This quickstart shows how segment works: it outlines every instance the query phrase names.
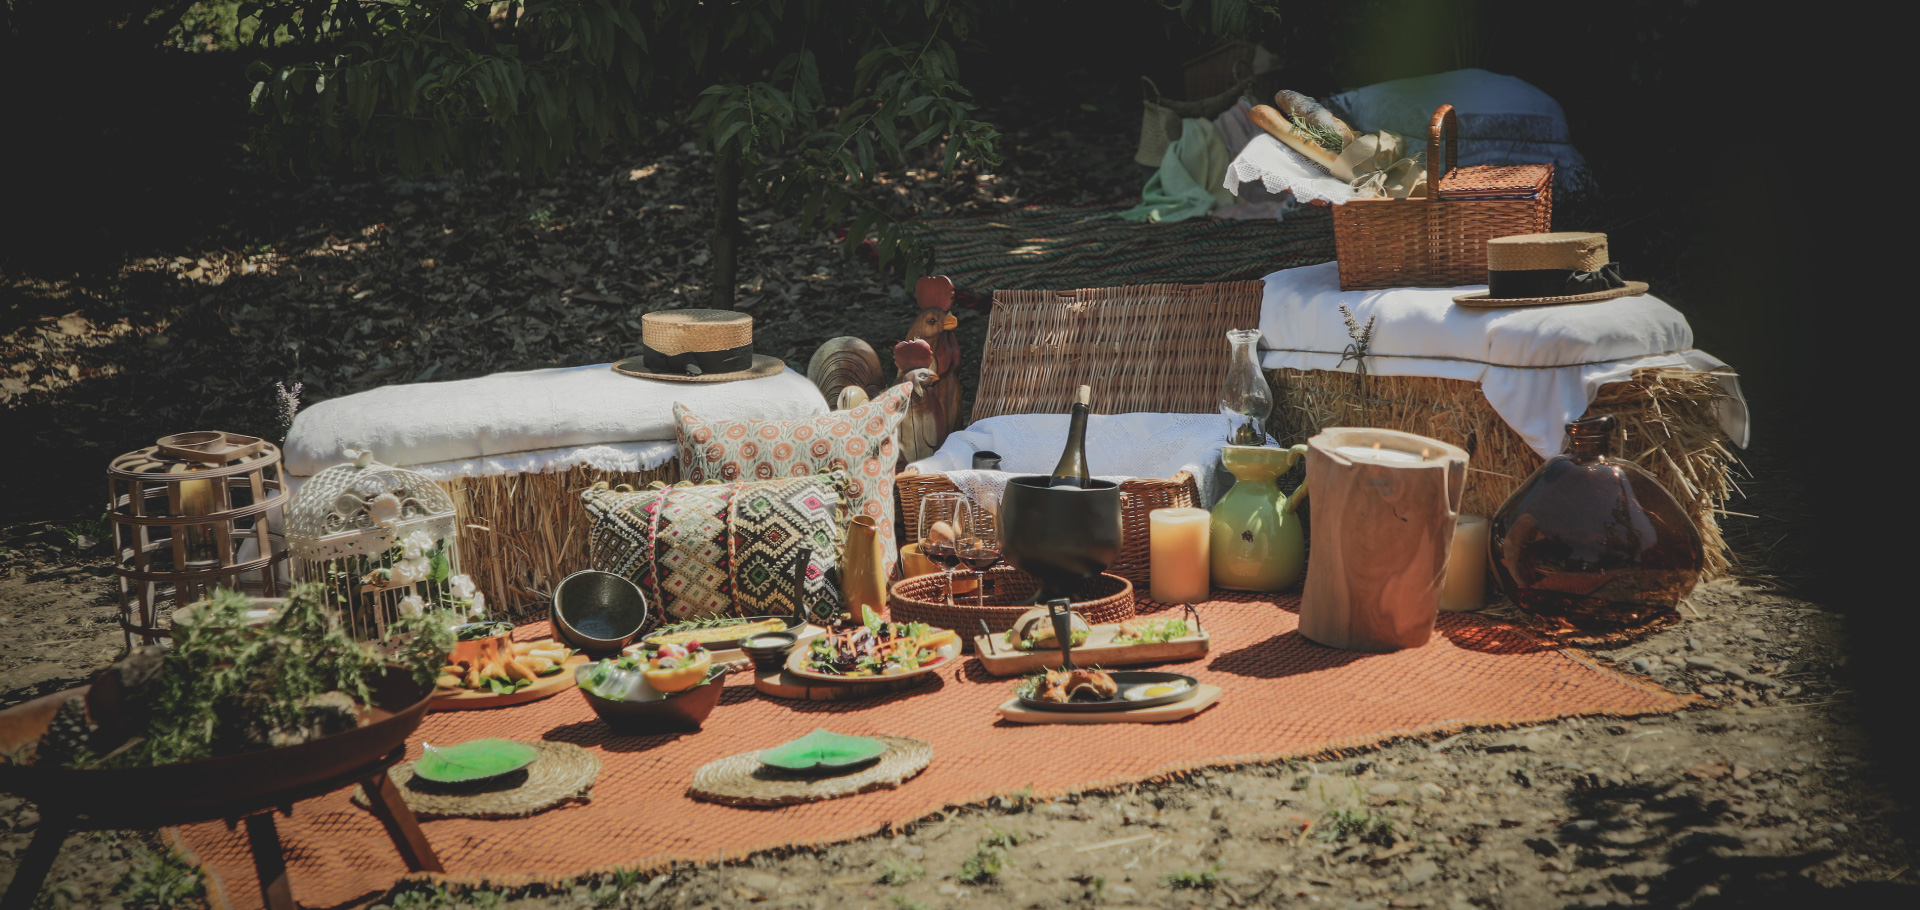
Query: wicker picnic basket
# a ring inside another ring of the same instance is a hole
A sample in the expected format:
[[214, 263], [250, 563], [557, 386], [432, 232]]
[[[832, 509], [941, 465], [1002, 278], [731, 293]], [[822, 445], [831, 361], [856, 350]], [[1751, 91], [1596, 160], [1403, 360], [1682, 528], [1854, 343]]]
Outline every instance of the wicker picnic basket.
[[[995, 291], [971, 414], [972, 421], [1003, 414], [1063, 413], [1069, 410], [1078, 384], [1094, 386], [1096, 413], [1215, 413], [1229, 354], [1226, 331], [1257, 326], [1264, 282], [1243, 281], [1192, 285], [1145, 285], [1069, 291]], [[1138, 478], [1123, 483], [1123, 541], [1121, 558], [1108, 571], [1143, 589], [1150, 585], [1149, 513], [1157, 508], [1198, 506], [1198, 486], [1191, 474], [1181, 472], [1170, 478]], [[903, 518], [897, 526], [909, 535], [918, 527], [920, 503], [929, 493], [958, 491], [946, 476], [909, 470], [896, 476], [896, 496]]]
[[[896, 622], [921, 622], [934, 627], [955, 630], [969, 644], [982, 623], [992, 632], [1005, 632], [1020, 616], [1034, 608], [1030, 603], [1040, 583], [1033, 576], [1004, 565], [987, 572], [981, 605], [976, 607], [973, 593], [956, 595], [953, 607], [946, 606], [942, 575], [915, 576], [893, 583], [889, 593], [889, 618]], [[1073, 610], [1094, 625], [1120, 622], [1136, 616], [1135, 584], [1111, 573], [1085, 580], [1073, 593]]]
[[1428, 195], [1406, 199], [1357, 199], [1332, 207], [1340, 284], [1343, 290], [1395, 287], [1453, 287], [1486, 282], [1486, 242], [1492, 238], [1551, 231], [1552, 165], [1457, 168], [1457, 119], [1451, 105], [1442, 105], [1431, 118], [1427, 147]]

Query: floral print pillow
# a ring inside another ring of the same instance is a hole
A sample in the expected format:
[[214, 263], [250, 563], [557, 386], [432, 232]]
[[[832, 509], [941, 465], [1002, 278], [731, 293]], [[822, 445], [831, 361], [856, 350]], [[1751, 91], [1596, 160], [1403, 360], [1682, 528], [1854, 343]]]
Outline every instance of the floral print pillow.
[[894, 472], [898, 452], [897, 431], [910, 403], [911, 384], [901, 384], [856, 408], [808, 418], [713, 421], [702, 419], [679, 403], [674, 404], [682, 478], [697, 483], [713, 480], [725, 482], [804, 476], [830, 471], [845, 471], [849, 476], [848, 499], [851, 515], [866, 515], [878, 523], [889, 573], [897, 562], [893, 498]]

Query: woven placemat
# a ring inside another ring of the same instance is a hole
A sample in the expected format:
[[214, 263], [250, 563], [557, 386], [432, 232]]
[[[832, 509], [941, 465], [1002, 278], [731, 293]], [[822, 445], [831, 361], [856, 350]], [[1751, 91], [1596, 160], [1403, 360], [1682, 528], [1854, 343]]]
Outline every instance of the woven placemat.
[[894, 788], [928, 768], [933, 752], [932, 744], [919, 739], [882, 735], [874, 737], [887, 743], [890, 748], [873, 764], [847, 774], [825, 776], [784, 772], [765, 766], [758, 759], [765, 749], [734, 755], [705, 764], [696, 770], [688, 794], [697, 799], [740, 807], [774, 807], [829, 800], [874, 790]]
[[[466, 817], [488, 819], [525, 818], [572, 801], [588, 801], [601, 769], [601, 760], [596, 754], [571, 743], [536, 741], [526, 743], [542, 754], [526, 769], [480, 785], [477, 789], [439, 784], [415, 778], [413, 761], [398, 763], [387, 772], [415, 815], [424, 818]], [[368, 806], [365, 790], [355, 786], [351, 799], [364, 808]]]

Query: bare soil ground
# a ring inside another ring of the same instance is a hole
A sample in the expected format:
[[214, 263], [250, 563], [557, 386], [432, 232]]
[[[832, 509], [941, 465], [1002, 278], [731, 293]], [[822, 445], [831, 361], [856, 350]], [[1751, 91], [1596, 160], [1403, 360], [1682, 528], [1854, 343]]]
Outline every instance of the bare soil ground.
[[[1461, 907], [1858, 905], [1920, 902], [1890, 783], [1909, 772], [1869, 750], [1874, 728], [1846, 665], [1850, 631], [1840, 611], [1794, 595], [1810, 537], [1805, 496], [1778, 468], [1786, 440], [1763, 438], [1747, 490], [1761, 518], [1732, 518], [1730, 533], [1754, 578], [1700, 590], [1677, 627], [1598, 657], [1673, 689], [1701, 694], [1702, 705], [1670, 717], [1580, 720], [1390, 745], [1360, 754], [1227, 770], [1036, 805], [1018, 798], [945, 812], [896, 835], [726, 866], [689, 866], [664, 877], [587, 879], [554, 893], [454, 893], [407, 888], [380, 899], [388, 907], [1056, 907]], [[0, 426], [35, 456], [36, 470], [7, 472], [0, 567], [0, 707], [78, 683], [119, 654], [122, 641], [93, 502], [106, 459], [168, 432], [213, 426], [274, 436], [272, 381], [305, 381], [309, 402], [377, 385], [609, 359], [631, 353], [644, 310], [705, 303], [706, 177], [703, 160], [671, 137], [659, 147], [536, 182], [504, 176], [279, 185], [239, 168], [228, 192], [255, 195], [225, 237], [191, 239], [107, 273], [75, 276], [9, 275], [0, 284]], [[1027, 201], [1114, 201], [1139, 189], [1130, 158], [1137, 102], [1117, 91], [991, 113], [1009, 126], [1009, 161], [991, 174], [904, 174], [886, 187], [912, 212], [983, 211]], [[826, 337], [855, 333], [885, 351], [913, 314], [898, 283], [749, 201], [740, 305], [757, 315], [762, 348], [799, 363]], [[173, 906], [181, 871], [157, 860], [151, 831], [71, 837], [41, 899], [47, 907]], [[0, 796], [0, 887], [39, 823], [31, 801]], [[966, 363], [977, 364], [984, 316], [961, 314]], [[1713, 329], [1695, 322], [1710, 350]]]

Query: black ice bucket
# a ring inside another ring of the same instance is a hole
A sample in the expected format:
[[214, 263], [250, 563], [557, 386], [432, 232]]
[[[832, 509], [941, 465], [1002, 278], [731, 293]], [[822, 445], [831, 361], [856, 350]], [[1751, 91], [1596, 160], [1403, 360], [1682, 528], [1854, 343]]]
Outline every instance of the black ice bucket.
[[1041, 584], [1030, 604], [1070, 596], [1082, 581], [1101, 574], [1120, 557], [1123, 530], [1121, 494], [1116, 483], [1093, 480], [1088, 488], [1048, 487], [1048, 476], [1020, 476], [1009, 479], [996, 517], [1003, 561], [1039, 579]]

